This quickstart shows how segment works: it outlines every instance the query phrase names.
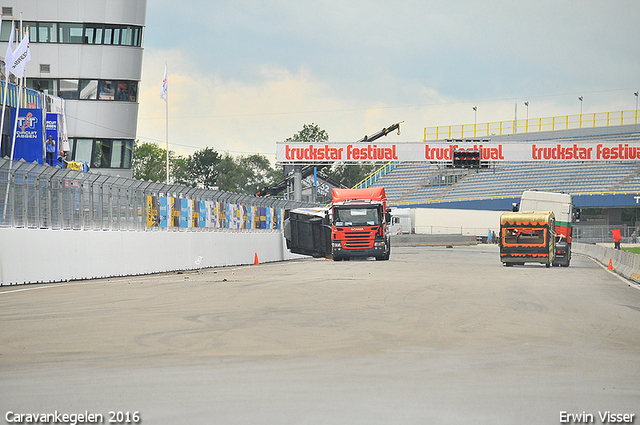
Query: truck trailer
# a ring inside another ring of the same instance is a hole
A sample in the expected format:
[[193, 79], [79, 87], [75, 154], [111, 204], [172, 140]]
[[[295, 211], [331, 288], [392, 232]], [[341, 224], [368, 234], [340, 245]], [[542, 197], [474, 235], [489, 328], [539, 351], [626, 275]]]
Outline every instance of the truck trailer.
[[559, 266], [568, 267], [571, 259], [572, 221], [579, 221], [579, 211], [574, 214], [573, 209], [572, 198], [569, 194], [561, 193], [528, 190], [523, 192], [519, 206], [519, 211], [552, 211], [555, 217], [556, 247], [556, 254], [553, 262], [553, 266]]

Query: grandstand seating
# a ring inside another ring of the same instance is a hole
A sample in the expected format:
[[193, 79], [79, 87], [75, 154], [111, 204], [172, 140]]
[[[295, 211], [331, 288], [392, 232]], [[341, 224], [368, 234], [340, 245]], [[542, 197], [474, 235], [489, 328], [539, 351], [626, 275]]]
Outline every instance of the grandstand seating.
[[[375, 182], [371, 186], [384, 186], [390, 203], [409, 204], [420, 204], [435, 200], [450, 201], [472, 199], [490, 199], [500, 197], [519, 197], [524, 190], [537, 190], [562, 192], [574, 194], [621, 192], [640, 192], [640, 160], [631, 162], [600, 162], [494, 163], [488, 168], [477, 170], [454, 170], [446, 166], [427, 163], [400, 163], [390, 172]], [[588, 134], [582, 135], [573, 133], [567, 138], [565, 132], [558, 131], [546, 136], [545, 141], [561, 140], [563, 144], [572, 141], [591, 141], [603, 139], [619, 141], [622, 143], [640, 140], [640, 131], [624, 132], [617, 134]], [[443, 174], [449, 177], [443, 181]]]

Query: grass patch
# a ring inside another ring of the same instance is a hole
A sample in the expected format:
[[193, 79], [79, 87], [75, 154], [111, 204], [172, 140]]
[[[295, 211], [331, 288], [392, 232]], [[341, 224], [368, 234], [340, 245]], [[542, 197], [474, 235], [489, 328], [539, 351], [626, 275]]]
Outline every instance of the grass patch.
[[631, 248], [620, 248], [624, 251], [633, 253], [638, 254], [640, 254], [640, 247], [633, 247]]

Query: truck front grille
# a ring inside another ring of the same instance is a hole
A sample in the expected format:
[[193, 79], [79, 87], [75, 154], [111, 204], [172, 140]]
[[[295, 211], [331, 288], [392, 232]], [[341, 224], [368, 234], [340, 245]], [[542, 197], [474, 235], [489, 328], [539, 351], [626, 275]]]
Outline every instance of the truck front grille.
[[373, 234], [369, 232], [345, 232], [343, 244], [343, 248], [350, 249], [369, 249], [373, 248], [374, 240]]

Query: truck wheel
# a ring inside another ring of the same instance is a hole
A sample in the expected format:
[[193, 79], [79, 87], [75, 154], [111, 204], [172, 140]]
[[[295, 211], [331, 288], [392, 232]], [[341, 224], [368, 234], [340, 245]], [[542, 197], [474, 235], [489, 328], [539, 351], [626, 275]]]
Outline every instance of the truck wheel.
[[551, 264], [549, 263], [547, 263], [545, 264], [546, 268], [550, 268]]
[[334, 256], [333, 257], [333, 261], [342, 261], [342, 257]]
[[389, 253], [383, 255], [375, 258], [377, 259], [375, 260], [380, 261], [389, 260]]

